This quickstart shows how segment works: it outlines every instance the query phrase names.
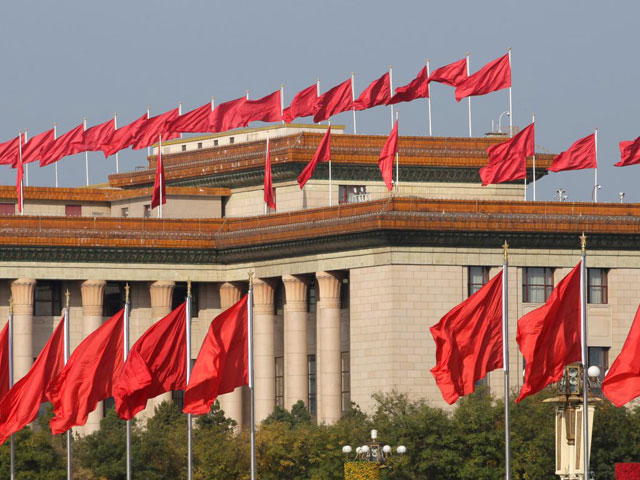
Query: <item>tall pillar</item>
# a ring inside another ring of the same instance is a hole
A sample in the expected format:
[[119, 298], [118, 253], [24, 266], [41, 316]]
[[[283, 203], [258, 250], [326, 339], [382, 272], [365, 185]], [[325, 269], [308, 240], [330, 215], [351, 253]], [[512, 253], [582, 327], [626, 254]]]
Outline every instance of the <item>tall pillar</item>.
[[[86, 280], [81, 286], [83, 317], [82, 339], [84, 339], [102, 325], [103, 319], [103, 296], [106, 280]], [[83, 434], [89, 434], [100, 429], [100, 421], [103, 417], [103, 409], [102, 402], [99, 402], [96, 409], [89, 414], [87, 421], [83, 429]]]
[[308, 282], [304, 277], [285, 274], [282, 278], [285, 289], [286, 303], [284, 307], [284, 338], [285, 408], [289, 409], [301, 399], [308, 407], [308, 393], [307, 324], [307, 288]]
[[[234, 391], [220, 396], [218, 398], [221, 407], [227, 417], [231, 418], [237, 422], [237, 431], [241, 430], [243, 426], [243, 388], [236, 388]], [[220, 287], [220, 297], [221, 309], [224, 311], [239, 301], [243, 292], [241, 284], [229, 282], [225, 282]]]
[[[166, 316], [171, 312], [173, 292], [175, 285], [175, 281], [156, 281], [150, 285], [150, 294], [152, 313], [152, 322], [154, 323]], [[153, 416], [155, 407], [163, 402], [172, 400], [172, 392], [166, 392], [150, 400], [145, 410], [147, 416]]]
[[274, 282], [266, 280], [256, 279], [254, 283], [254, 312], [253, 335], [255, 406], [255, 419], [258, 424], [273, 412], [275, 405], [275, 356], [274, 333], [275, 317], [274, 294]]
[[339, 420], [342, 412], [341, 397], [342, 392], [341, 383], [341, 352], [340, 329], [340, 299], [341, 277], [335, 274], [327, 272], [318, 272], [316, 276], [319, 289], [319, 299], [317, 311], [317, 352], [318, 408], [318, 423], [332, 424]]
[[13, 334], [13, 357], [14, 383], [21, 379], [29, 370], [33, 362], [33, 340], [32, 342], [34, 303], [34, 294], [36, 283], [36, 279], [21, 278], [13, 281], [11, 285], [11, 295], [13, 299], [13, 317], [14, 321]]

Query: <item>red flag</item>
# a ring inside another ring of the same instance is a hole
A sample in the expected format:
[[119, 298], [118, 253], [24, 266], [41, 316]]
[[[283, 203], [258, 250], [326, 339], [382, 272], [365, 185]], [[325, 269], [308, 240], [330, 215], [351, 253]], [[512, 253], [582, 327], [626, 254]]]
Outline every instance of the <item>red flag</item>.
[[487, 149], [489, 160], [487, 165], [479, 170], [483, 186], [526, 178], [526, 157], [535, 154], [534, 122], [507, 141], [492, 146]]
[[84, 131], [84, 125], [81, 124], [57, 138], [47, 145], [43, 147], [40, 153], [40, 166], [43, 167], [54, 163], [66, 156], [75, 154], [82, 151], [82, 138]]
[[283, 118], [286, 123], [292, 122], [295, 118], [313, 115], [316, 102], [318, 97], [317, 94], [317, 85], [315, 84], [297, 93], [291, 102], [289, 107], [285, 108], [283, 114]]
[[166, 186], [163, 163], [161, 151], [161, 147], [158, 147], [158, 152], [156, 174], [153, 189], [151, 204], [151, 208], [155, 208], [161, 204], [166, 204]]
[[8, 321], [0, 334], [0, 401], [3, 399], [9, 390], [9, 378], [10, 374], [9, 367], [9, 324]]
[[[22, 161], [23, 165], [37, 161], [41, 159], [41, 152], [44, 147], [50, 144], [54, 141], [54, 129], [50, 129], [33, 137], [22, 145]], [[17, 156], [18, 154], [17, 149], [11, 166], [16, 167], [18, 159]]]
[[155, 143], [160, 135], [162, 135], [163, 140], [167, 141], [172, 139], [179, 138], [180, 134], [175, 131], [171, 132], [167, 129], [167, 125], [173, 120], [178, 118], [179, 114], [179, 108], [174, 109], [159, 115], [150, 118], [143, 122], [136, 134], [132, 147], [135, 150], [145, 148]]
[[312, 159], [303, 170], [298, 178], [298, 182], [302, 190], [307, 181], [311, 178], [316, 167], [319, 162], [325, 162], [330, 161], [331, 157], [330, 136], [331, 126], [329, 125]]
[[353, 108], [359, 111], [385, 104], [390, 101], [391, 97], [390, 75], [388, 71], [378, 79], [373, 81], [360, 95], [353, 103]]
[[352, 109], [353, 99], [352, 85], [351, 78], [346, 81], [334, 87], [318, 97], [314, 109], [314, 115], [313, 120], [317, 123], [321, 121], [329, 119], [333, 115]]
[[631, 328], [620, 353], [611, 366], [602, 383], [602, 390], [604, 394], [612, 403], [618, 407], [622, 406], [640, 395], [640, 306], [633, 321]]
[[623, 141], [619, 142], [619, 146], [621, 155], [621, 160], [614, 165], [618, 167], [632, 165], [640, 163], [640, 136], [638, 138], [632, 141]]
[[495, 60], [486, 65], [472, 75], [463, 80], [456, 86], [455, 97], [458, 102], [463, 98], [470, 96], [476, 96], [483, 95], [512, 86], [511, 85], [511, 70], [509, 54], [507, 54]]
[[19, 144], [18, 146], [19, 138], [17, 137], [9, 141], [0, 144], [0, 165], [10, 165], [14, 164], [18, 152]]
[[525, 361], [525, 380], [516, 402], [538, 392], [548, 385], [561, 379], [566, 365], [581, 360], [580, 293], [580, 281], [581, 261], [554, 289], [546, 303], [542, 306], [520, 318], [518, 322], [516, 339]]
[[275, 196], [274, 189], [272, 183], [271, 161], [270, 156], [270, 149], [269, 140], [267, 137], [266, 152], [265, 168], [264, 181], [264, 201], [268, 206], [274, 210], [276, 210]]
[[503, 366], [502, 313], [502, 271], [475, 293], [444, 316], [437, 325], [431, 327], [430, 330], [436, 344], [436, 366], [430, 370], [433, 375], [445, 401], [449, 404], [455, 403], [459, 397], [472, 393], [475, 389], [475, 382], [485, 377], [487, 373]]
[[243, 118], [240, 114], [240, 107], [247, 101], [246, 97], [241, 97], [234, 100], [219, 104], [209, 116], [208, 132], [216, 133], [247, 126]]
[[275, 122], [280, 122], [282, 118], [281, 90], [278, 90], [258, 100], [246, 100], [239, 108], [239, 116], [244, 125], [249, 125], [252, 121]]
[[429, 81], [432, 82], [442, 83], [451, 86], [456, 87], [464, 81], [467, 77], [467, 62], [466, 57], [460, 60], [437, 69], [429, 76]]
[[[23, 145], [19, 144], [19, 149], [18, 157], [17, 166], [16, 187], [18, 212], [22, 213], [23, 207], [23, 165], [21, 149], [22, 151], [22, 146]], [[22, 133], [19, 137], [19, 143], [21, 143], [22, 139]]]
[[92, 127], [84, 131], [81, 142], [81, 147], [83, 151], [97, 151], [102, 150], [102, 147], [107, 144], [107, 143], [115, 131], [115, 123], [113, 118], [103, 123]]
[[597, 168], [596, 145], [595, 132], [575, 142], [565, 151], [555, 157], [551, 166], [548, 170], [555, 172], [570, 170], [576, 170], [593, 168]]
[[211, 406], [219, 395], [231, 392], [238, 386], [248, 385], [248, 317], [247, 294], [241, 300], [216, 317], [211, 324], [193, 368], [188, 386], [185, 391], [183, 412], [197, 415], [209, 413]]
[[396, 88], [393, 96], [387, 103], [388, 105], [411, 101], [418, 98], [428, 98], [429, 96], [428, 78], [426, 65], [411, 82], [404, 86]]
[[174, 132], [193, 133], [208, 132], [209, 118], [212, 111], [212, 106], [210, 102], [184, 114], [173, 120], [167, 125], [167, 131]]
[[120, 375], [114, 384], [113, 393], [116, 405], [116, 410], [120, 418], [128, 420], [145, 408], [148, 399], [169, 391], [186, 389], [186, 326], [185, 303], [149, 328], [132, 347]]
[[146, 113], [136, 120], [125, 126], [118, 128], [103, 146], [101, 149], [103, 152], [106, 158], [132, 145], [137, 134], [140, 128], [148, 118]]
[[84, 425], [87, 420], [89, 413], [95, 410], [98, 403], [112, 395], [112, 387], [119, 375], [124, 363], [123, 354], [123, 336], [124, 310], [121, 310], [81, 342], [70, 357], [62, 372], [54, 378], [48, 389], [48, 397], [52, 402], [55, 415], [50, 421], [51, 432], [55, 435], [62, 433], [75, 426]]
[[14, 385], [0, 402], [0, 445], [11, 435], [20, 430], [36, 418], [41, 403], [48, 401], [47, 390], [50, 383], [64, 367], [64, 316], [27, 374]]
[[398, 120], [396, 120], [393, 128], [380, 154], [379, 160], [378, 162], [382, 177], [389, 191], [391, 191], [393, 187], [393, 162], [395, 157], [398, 152]]

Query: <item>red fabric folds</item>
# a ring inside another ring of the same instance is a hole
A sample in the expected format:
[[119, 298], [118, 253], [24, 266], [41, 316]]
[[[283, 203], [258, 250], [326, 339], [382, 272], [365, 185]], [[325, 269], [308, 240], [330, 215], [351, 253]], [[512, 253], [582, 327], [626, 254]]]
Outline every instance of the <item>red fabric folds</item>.
[[429, 81], [432, 82], [442, 83], [449, 86], [456, 87], [464, 81], [467, 77], [467, 61], [465, 57], [463, 59], [436, 69], [429, 77]]
[[0, 402], [5, 396], [9, 390], [9, 343], [9, 334], [8, 329], [9, 325], [8, 321], [0, 334]]
[[329, 126], [318, 147], [312, 159], [302, 171], [298, 178], [298, 182], [301, 189], [303, 188], [306, 183], [312, 176], [318, 163], [330, 161], [331, 157], [331, 148], [330, 144], [331, 126]]
[[153, 188], [151, 204], [151, 208], [155, 208], [161, 204], [166, 204], [166, 186], [163, 163], [162, 157], [161, 148], [158, 147], [157, 166], [155, 179]]
[[388, 105], [411, 101], [418, 98], [429, 98], [429, 88], [428, 84], [429, 82], [426, 65], [420, 71], [416, 77], [410, 82], [407, 85], [396, 88], [395, 93], [387, 102]]
[[283, 118], [286, 123], [290, 123], [296, 118], [309, 116], [313, 115], [317, 99], [317, 91], [318, 89], [316, 84], [314, 84], [297, 93], [294, 97], [289, 106], [283, 110]]
[[115, 131], [115, 123], [113, 118], [101, 124], [91, 127], [84, 132], [82, 138], [81, 145], [82, 151], [100, 151], [104, 145], [105, 146]]
[[147, 119], [146, 112], [145, 114], [129, 124], [122, 127], [118, 128], [103, 146], [101, 149], [103, 152], [106, 158], [118, 152], [131, 146], [139, 130]]
[[396, 120], [393, 128], [380, 154], [378, 162], [382, 177], [388, 190], [391, 191], [393, 187], [393, 164], [395, 156], [398, 152], [398, 120]]
[[270, 155], [270, 144], [269, 139], [267, 139], [266, 150], [265, 170], [264, 177], [264, 201], [270, 209], [276, 210], [275, 194], [272, 182], [271, 160]]
[[239, 386], [248, 385], [249, 376], [248, 371], [248, 315], [247, 294], [241, 300], [216, 317], [211, 324], [193, 368], [189, 384], [185, 391], [183, 412], [197, 415], [209, 413], [211, 406], [219, 395], [231, 392]]
[[[50, 129], [33, 137], [23, 144], [22, 149], [22, 158], [23, 164], [31, 163], [41, 159], [41, 152], [43, 148], [54, 141], [54, 129]], [[16, 155], [12, 164], [14, 167], [17, 166], [17, 157], [18, 153], [16, 150]]]
[[113, 386], [122, 369], [124, 363], [123, 354], [123, 338], [124, 310], [121, 310], [82, 341], [74, 351], [61, 373], [51, 383], [48, 390], [48, 396], [52, 403], [55, 415], [50, 421], [51, 432], [55, 435], [62, 433], [75, 426], [85, 425], [90, 412], [94, 411], [99, 402], [111, 396]]
[[244, 125], [248, 125], [252, 122], [256, 121], [271, 122], [280, 122], [283, 118], [282, 114], [281, 91], [278, 90], [258, 100], [246, 100], [239, 108], [239, 117]]
[[540, 391], [548, 385], [561, 379], [566, 365], [581, 360], [580, 293], [580, 262], [566, 277], [559, 282], [544, 305], [520, 318], [518, 322], [516, 339], [525, 361], [525, 379], [516, 402]]
[[314, 109], [314, 115], [313, 120], [317, 123], [328, 119], [332, 116], [345, 111], [352, 109], [353, 101], [352, 83], [351, 78], [334, 87], [318, 97]]
[[533, 123], [506, 141], [492, 146], [487, 149], [489, 160], [487, 165], [479, 170], [483, 186], [510, 181], [522, 179], [526, 178], [526, 157], [535, 154], [535, 136], [534, 125]]
[[570, 146], [569, 149], [556, 156], [553, 161], [551, 167], [547, 170], [555, 172], [570, 170], [576, 170], [593, 168], [597, 168], [596, 145], [595, 132], [577, 141]]
[[57, 138], [43, 148], [40, 153], [40, 165], [41, 167], [53, 164], [66, 156], [72, 155], [83, 151], [82, 140], [85, 125], [81, 124]]
[[211, 104], [210, 102], [180, 116], [169, 123], [166, 128], [168, 132], [173, 133], [177, 132], [188, 133], [199, 133], [208, 131], [209, 119], [212, 111]]
[[219, 104], [210, 115], [209, 118], [208, 132], [217, 133], [241, 127], [246, 127], [245, 119], [241, 112], [242, 105], [247, 101], [246, 97], [240, 97], [240, 98]]
[[640, 395], [640, 306], [636, 314], [630, 330], [620, 353], [611, 366], [602, 384], [602, 390], [605, 396], [617, 407], [621, 407], [627, 403]]
[[17, 137], [9, 141], [0, 144], [0, 165], [14, 165], [18, 154], [19, 144], [19, 138]]
[[476, 96], [483, 95], [506, 88], [511, 87], [511, 70], [509, 54], [507, 54], [489, 63], [476, 72], [460, 82], [456, 87], [455, 96], [458, 102], [463, 98], [470, 96]]
[[391, 98], [391, 88], [389, 71], [379, 78], [373, 81], [360, 95], [353, 103], [353, 108], [358, 111], [364, 110], [378, 106], [387, 104]]
[[51, 382], [64, 367], [64, 317], [63, 317], [27, 374], [14, 385], [0, 402], [0, 444], [6, 441], [8, 437], [22, 429], [36, 418], [41, 403], [48, 401], [47, 394], [48, 387]]
[[614, 165], [618, 167], [633, 165], [640, 163], [640, 137], [639, 137], [632, 141], [623, 141], [619, 142], [620, 153], [621, 155], [621, 160]]
[[149, 328], [132, 347], [120, 375], [114, 384], [113, 393], [116, 405], [116, 410], [120, 418], [127, 420], [132, 418], [146, 406], [148, 399], [169, 391], [186, 389], [186, 324], [185, 303]]
[[430, 370], [433, 375], [445, 401], [449, 404], [455, 403], [459, 398], [473, 392], [477, 381], [485, 377], [487, 373], [503, 366], [502, 313], [502, 280], [503, 276], [502, 271], [465, 301], [455, 307], [442, 318], [438, 324], [429, 328], [436, 344], [436, 366]]
[[175, 108], [167, 112], [150, 118], [141, 124], [136, 134], [132, 147], [135, 150], [145, 148], [154, 144], [158, 139], [159, 135], [162, 135], [162, 139], [166, 141], [174, 139], [180, 136], [179, 132], [170, 132], [168, 129], [168, 124], [179, 117], [179, 109]]

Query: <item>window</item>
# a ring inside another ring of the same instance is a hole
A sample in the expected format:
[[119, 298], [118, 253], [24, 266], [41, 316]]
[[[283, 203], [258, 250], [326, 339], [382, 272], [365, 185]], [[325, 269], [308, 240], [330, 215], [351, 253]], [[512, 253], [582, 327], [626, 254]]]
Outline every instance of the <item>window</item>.
[[481, 267], [473, 266], [468, 268], [468, 296], [472, 295], [482, 288], [489, 280], [489, 267]]
[[70, 217], [80, 217], [81, 215], [81, 205], [65, 205], [65, 216]]
[[128, 217], [129, 215], [129, 209], [128, 207], [124, 207], [122, 208], [121, 209], [121, 217]]
[[553, 289], [553, 273], [551, 268], [545, 267], [525, 267], [523, 270], [523, 302], [528, 303], [545, 303]]
[[[177, 283], [176, 284], [173, 291], [172, 298], [172, 310], [177, 308], [180, 305], [186, 301], [187, 291], [187, 282]], [[198, 317], [198, 294], [197, 284], [192, 283], [191, 288], [192, 301], [191, 302], [191, 317]]]
[[365, 202], [370, 200], [370, 194], [368, 194], [366, 190], [366, 186], [362, 185], [339, 185], [339, 204], [352, 203]]
[[150, 218], [151, 216], [151, 206], [150, 204], [147, 204], [143, 205], [143, 214], [144, 218]]
[[587, 300], [589, 304], [608, 304], [608, 293], [607, 270], [598, 268], [587, 268]]
[[317, 292], [315, 280], [311, 280], [308, 287], [307, 307], [307, 311], [310, 313], [316, 312], [317, 296]]
[[284, 408], [284, 357], [275, 357], [275, 404], [283, 408]]
[[232, 144], [236, 143], [235, 142], [235, 138], [234, 137], [230, 137], [229, 139], [229, 143]]
[[317, 397], [317, 388], [316, 365], [316, 358], [315, 354], [308, 355], [308, 410], [311, 415], [316, 415]]
[[48, 316], [57, 315], [62, 311], [61, 292], [61, 282], [57, 281], [38, 281], [35, 287], [34, 296], [34, 316]]
[[202, 149], [203, 145], [202, 142], [198, 142], [197, 145], [197, 149]]
[[278, 282], [277, 286], [275, 290], [274, 297], [275, 310], [277, 315], [281, 315], [284, 310], [284, 297], [285, 291], [282, 282]]
[[214, 146], [215, 146], [217, 147], [219, 143], [219, 142], [216, 138], [214, 141]]
[[[609, 367], [609, 358], [608, 360], [609, 347], [588, 347], [588, 365], [590, 366], [594, 365], [599, 367], [601, 372], [599, 379], [600, 380], [599, 384], [601, 385], [605, 375]], [[601, 395], [601, 388], [595, 388], [594, 390], [596, 394]]]
[[[184, 406], [184, 391], [182, 390], [178, 390], [176, 391], [171, 391], [171, 398], [172, 402], [176, 404], [181, 411]], [[191, 359], [190, 361], [191, 365], [191, 370], [193, 370], [193, 367], [195, 363], [195, 359]]]
[[11, 203], [0, 203], [0, 215], [14, 215], [15, 213], [15, 204]]
[[350, 410], [351, 406], [350, 387], [350, 352], [346, 351], [341, 353], [341, 398], [342, 412], [346, 412]]
[[347, 277], [342, 279], [342, 282], [340, 294], [340, 309], [350, 309], [350, 297], [349, 282], [349, 278]]
[[109, 397], [103, 401], [103, 416], [106, 417], [109, 411], [110, 410], [115, 408], [115, 401], [113, 397]]
[[181, 148], [182, 152], [185, 152], [187, 150], [187, 146], [186, 145], [182, 145]]
[[103, 308], [103, 316], [111, 317], [121, 310], [124, 306], [125, 300], [125, 284], [122, 282], [107, 282], [104, 289]]

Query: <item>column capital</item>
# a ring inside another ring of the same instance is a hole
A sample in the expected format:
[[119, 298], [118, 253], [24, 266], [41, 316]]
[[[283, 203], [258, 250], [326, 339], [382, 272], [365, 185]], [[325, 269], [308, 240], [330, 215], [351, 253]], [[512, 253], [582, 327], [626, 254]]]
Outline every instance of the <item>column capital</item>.
[[14, 313], [23, 314], [33, 314], [34, 293], [36, 284], [36, 280], [31, 278], [20, 278], [15, 280], [11, 284], [11, 295], [13, 299]]
[[285, 308], [291, 309], [292, 307], [296, 309], [304, 309], [306, 312], [307, 306], [307, 302], [308, 288], [307, 288], [309, 281], [305, 276], [299, 275], [283, 275], [282, 279], [285, 290], [286, 300]]
[[104, 289], [107, 282], [103, 280], [90, 279], [85, 281], [81, 285], [81, 291], [83, 311], [83, 315], [92, 316], [102, 316], [103, 298]]
[[150, 286], [150, 295], [152, 311], [152, 318], [161, 318], [170, 312], [172, 304], [172, 298], [175, 285], [175, 281], [155, 281]]
[[254, 311], [260, 311], [261, 313], [272, 314], [274, 313], [274, 302], [276, 281], [269, 279], [268, 280], [262, 279], [255, 279], [253, 284], [254, 298]]
[[230, 307], [239, 301], [242, 296], [245, 286], [245, 284], [241, 282], [225, 282], [220, 285], [220, 297], [221, 307], [223, 310]]
[[316, 273], [316, 277], [318, 286], [318, 300], [321, 302], [335, 304], [340, 302], [340, 294], [343, 275], [336, 272], [330, 272], [322, 271]]

